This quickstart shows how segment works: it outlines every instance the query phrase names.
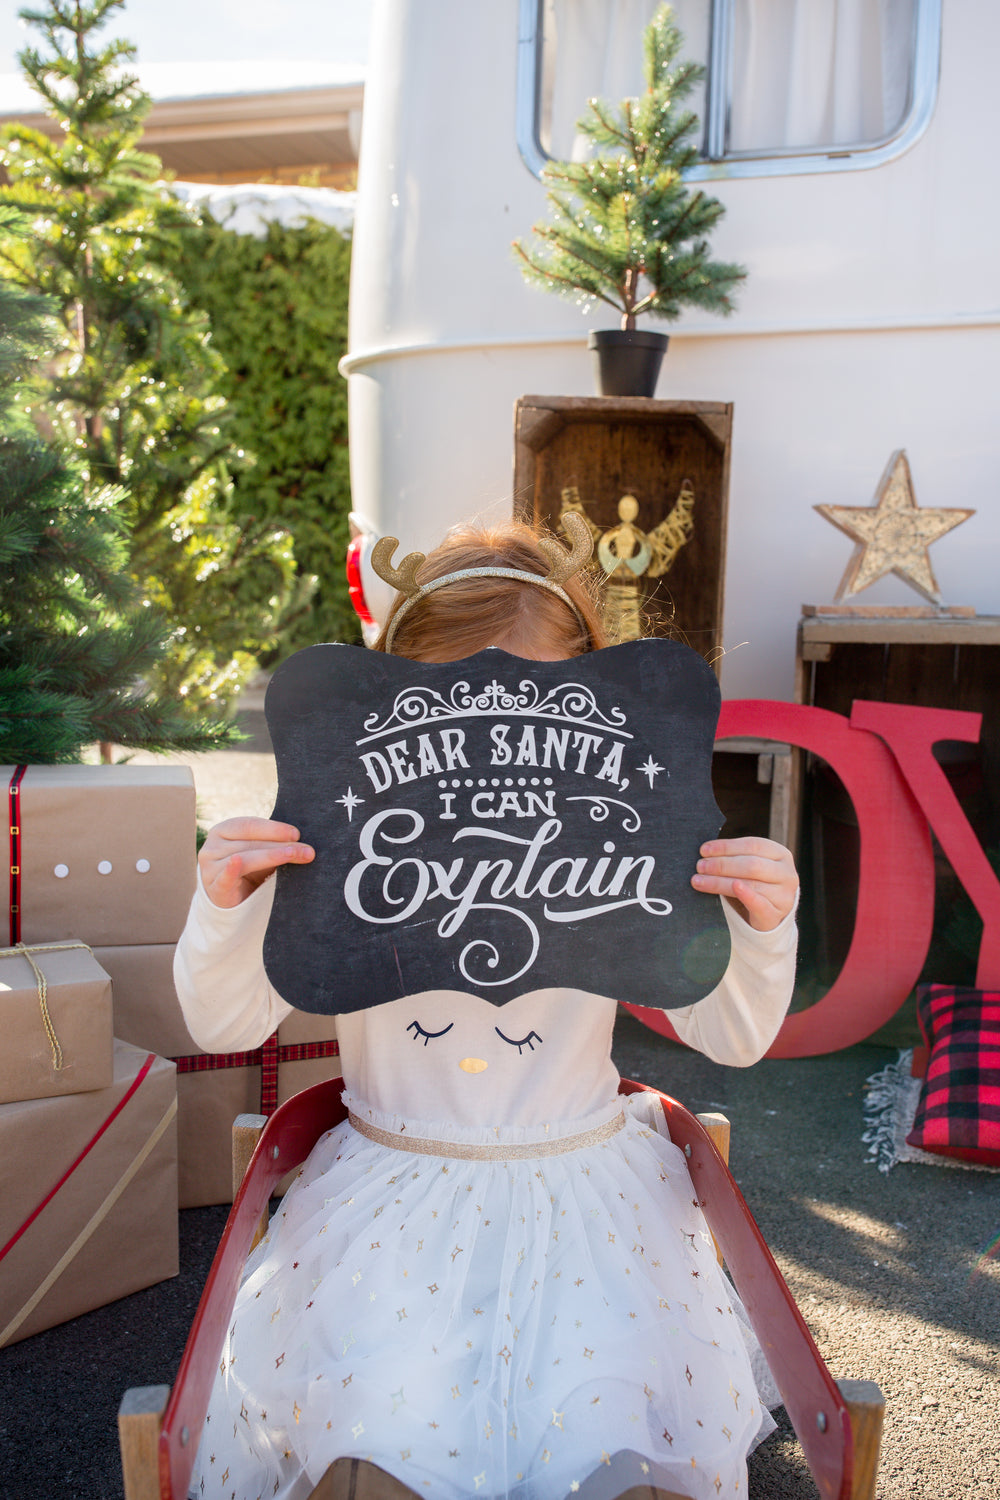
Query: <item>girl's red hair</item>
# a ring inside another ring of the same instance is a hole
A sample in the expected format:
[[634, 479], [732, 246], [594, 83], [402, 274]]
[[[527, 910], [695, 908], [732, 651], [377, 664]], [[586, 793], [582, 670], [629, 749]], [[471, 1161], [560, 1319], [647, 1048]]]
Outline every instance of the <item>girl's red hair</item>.
[[[419, 599], [402, 618], [392, 643], [392, 654], [420, 661], [451, 661], [466, 658], [492, 645], [528, 659], [554, 659], [575, 656], [607, 645], [596, 584], [589, 573], [573, 575], [563, 586], [581, 617], [555, 594], [524, 581], [500, 577], [463, 578]], [[469, 568], [497, 567], [515, 569], [545, 577], [551, 569], [551, 562], [539, 546], [539, 533], [522, 523], [511, 520], [487, 527], [470, 524], [455, 528], [425, 559], [415, 575], [421, 584]], [[387, 628], [404, 599], [400, 594], [395, 600], [374, 649], [384, 651]]]

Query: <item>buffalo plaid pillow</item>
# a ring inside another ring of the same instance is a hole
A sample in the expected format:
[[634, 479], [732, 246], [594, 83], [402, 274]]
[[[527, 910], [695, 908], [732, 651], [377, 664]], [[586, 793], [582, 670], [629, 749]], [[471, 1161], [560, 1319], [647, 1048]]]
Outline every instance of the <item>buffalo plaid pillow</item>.
[[917, 997], [919, 1022], [929, 1050], [929, 1061], [908, 1143], [925, 1151], [991, 1166], [1000, 1166], [1000, 991], [986, 991], [935, 984], [920, 987]]

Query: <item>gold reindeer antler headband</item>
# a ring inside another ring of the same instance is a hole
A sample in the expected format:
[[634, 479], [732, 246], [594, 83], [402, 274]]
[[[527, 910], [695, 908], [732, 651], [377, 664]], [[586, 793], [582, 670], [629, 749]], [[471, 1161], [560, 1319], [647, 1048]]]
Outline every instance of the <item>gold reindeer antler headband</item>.
[[490, 566], [458, 570], [421, 584], [417, 582], [416, 573], [426, 556], [420, 553], [410, 553], [403, 558], [397, 568], [391, 564], [399, 539], [388, 536], [381, 537], [372, 548], [371, 565], [377, 574], [406, 597], [394, 614], [387, 629], [384, 650], [389, 654], [398, 626], [409, 610], [422, 598], [450, 584], [467, 578], [484, 577], [508, 578], [533, 584], [555, 594], [572, 609], [585, 631], [589, 628], [579, 609], [562, 585], [589, 561], [593, 548], [593, 538], [585, 520], [577, 513], [569, 512], [562, 518], [562, 525], [570, 538], [571, 546], [569, 552], [554, 539], [540, 538], [537, 544], [551, 563], [546, 576], [518, 569]]

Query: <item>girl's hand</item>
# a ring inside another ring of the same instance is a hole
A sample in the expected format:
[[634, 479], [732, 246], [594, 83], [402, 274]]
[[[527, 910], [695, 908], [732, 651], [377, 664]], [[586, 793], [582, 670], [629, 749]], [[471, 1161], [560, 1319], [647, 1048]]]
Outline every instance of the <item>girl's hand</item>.
[[219, 908], [232, 908], [244, 901], [278, 866], [289, 863], [309, 863], [315, 856], [312, 847], [299, 841], [299, 831], [293, 826], [261, 818], [241, 817], [226, 820], [214, 826], [209, 832], [198, 856], [203, 884], [211, 902]]
[[751, 927], [759, 931], [771, 931], [794, 909], [798, 887], [798, 879], [792, 856], [788, 850], [772, 840], [758, 837], [745, 837], [736, 839], [710, 841], [701, 846], [697, 872], [692, 878], [694, 888], [703, 892], [719, 894], [730, 902]]

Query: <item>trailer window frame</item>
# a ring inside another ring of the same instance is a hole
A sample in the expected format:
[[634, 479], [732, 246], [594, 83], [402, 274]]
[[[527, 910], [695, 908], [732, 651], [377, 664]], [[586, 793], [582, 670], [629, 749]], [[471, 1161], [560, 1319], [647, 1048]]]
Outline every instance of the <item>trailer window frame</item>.
[[[832, 146], [773, 148], [733, 151], [728, 148], [730, 93], [730, 58], [733, 21], [733, 0], [710, 0], [710, 43], [707, 67], [703, 159], [686, 174], [688, 180], [715, 180], [865, 170], [883, 165], [907, 152], [927, 129], [937, 102], [940, 68], [942, 0], [915, 0], [913, 58], [906, 109], [897, 128], [885, 137], [874, 141]], [[527, 169], [538, 179], [551, 158], [541, 144], [541, 110], [543, 63], [543, 17], [545, 0], [519, 0], [519, 21], [516, 96], [516, 131], [518, 150]]]

